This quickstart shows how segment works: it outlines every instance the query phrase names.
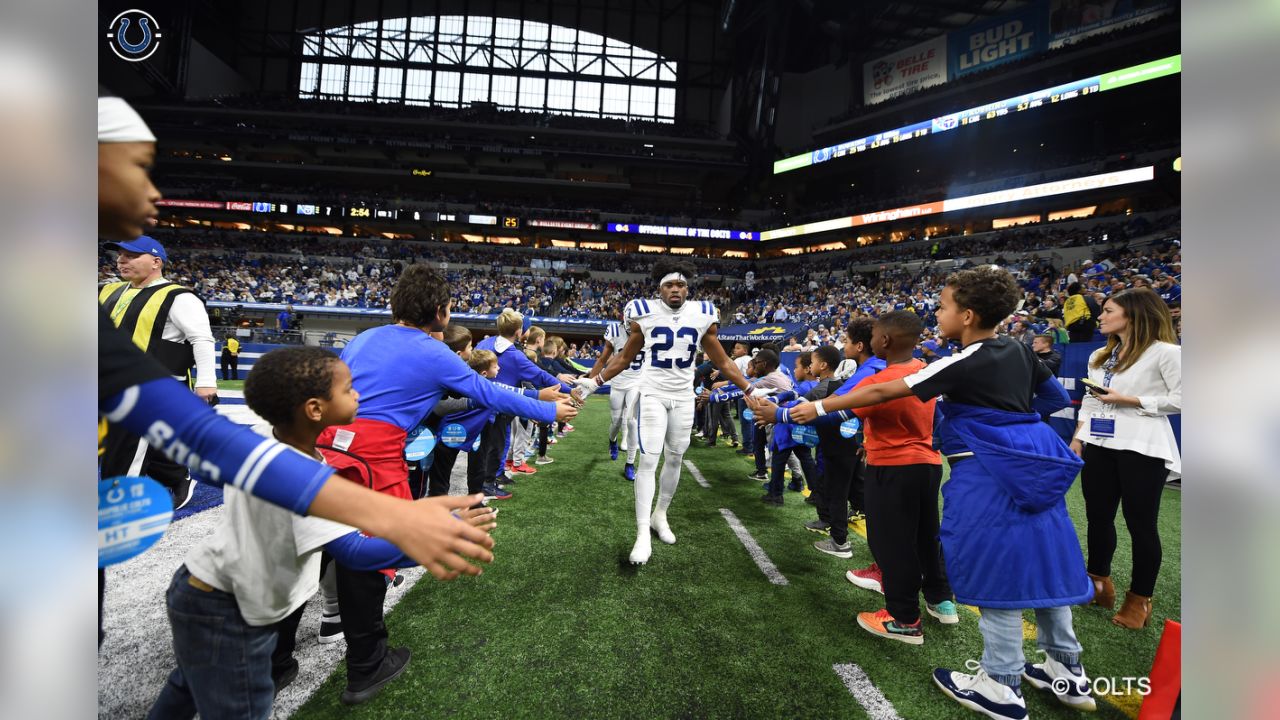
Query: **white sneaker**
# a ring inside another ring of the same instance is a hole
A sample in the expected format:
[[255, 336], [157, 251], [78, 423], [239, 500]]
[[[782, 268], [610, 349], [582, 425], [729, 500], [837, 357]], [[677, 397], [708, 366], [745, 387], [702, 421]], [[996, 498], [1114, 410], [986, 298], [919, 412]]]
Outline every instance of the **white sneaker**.
[[646, 528], [639, 533], [629, 556], [629, 562], [634, 565], [642, 565], [648, 562], [651, 555], [651, 544], [649, 534]]
[[665, 514], [659, 514], [655, 513], [652, 517], [651, 524], [652, 529], [663, 543], [670, 545], [676, 543], [676, 537], [669, 527]]
[[976, 660], [967, 660], [966, 667], [977, 672], [971, 675], [940, 668], [933, 670], [933, 681], [943, 692], [964, 707], [996, 720], [1024, 720], [1028, 717], [1025, 700], [1019, 692], [991, 678]]
[[1050, 690], [1062, 704], [1080, 711], [1096, 711], [1096, 700], [1091, 695], [1090, 684], [1082, 665], [1077, 665], [1078, 672], [1074, 672], [1071, 668], [1058, 661], [1041, 650], [1041, 654], [1045, 655], [1045, 662], [1036, 664], [1027, 663], [1022, 674], [1023, 678], [1038, 690]]
[[550, 464], [555, 461], [553, 457], [547, 456], [539, 456], [534, 462], [535, 465], [545, 465]]

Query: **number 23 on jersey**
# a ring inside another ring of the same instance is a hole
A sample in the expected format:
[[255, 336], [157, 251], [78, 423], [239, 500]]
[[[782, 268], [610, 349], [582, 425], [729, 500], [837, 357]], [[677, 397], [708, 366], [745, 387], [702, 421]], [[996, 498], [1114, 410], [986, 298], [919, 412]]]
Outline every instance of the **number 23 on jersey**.
[[[651, 328], [650, 335], [656, 342], [650, 347], [651, 355], [651, 365], [656, 368], [669, 369], [675, 368], [686, 369], [692, 366], [696, 355], [699, 333], [695, 328], [683, 327], [676, 329], [660, 326]], [[684, 347], [676, 348], [676, 341], [680, 339], [688, 339]]]

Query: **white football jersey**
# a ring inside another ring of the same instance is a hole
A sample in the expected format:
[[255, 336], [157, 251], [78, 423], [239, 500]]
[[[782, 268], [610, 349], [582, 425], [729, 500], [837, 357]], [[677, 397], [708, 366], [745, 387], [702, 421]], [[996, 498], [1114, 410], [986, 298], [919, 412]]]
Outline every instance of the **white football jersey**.
[[[610, 380], [609, 384], [612, 390], [624, 391], [635, 386], [640, 377], [640, 371], [643, 365], [645, 354], [642, 349], [623, 371]], [[611, 345], [614, 353], [620, 354], [623, 350], [628, 338], [627, 328], [620, 322], [609, 322], [604, 337], [605, 341]]]
[[645, 337], [643, 366], [640, 372], [639, 387], [642, 394], [679, 399], [692, 398], [696, 354], [706, 330], [719, 322], [719, 313], [712, 302], [687, 300], [679, 310], [674, 310], [661, 300], [651, 299], [638, 299], [629, 302], [624, 310], [624, 323], [638, 323]]

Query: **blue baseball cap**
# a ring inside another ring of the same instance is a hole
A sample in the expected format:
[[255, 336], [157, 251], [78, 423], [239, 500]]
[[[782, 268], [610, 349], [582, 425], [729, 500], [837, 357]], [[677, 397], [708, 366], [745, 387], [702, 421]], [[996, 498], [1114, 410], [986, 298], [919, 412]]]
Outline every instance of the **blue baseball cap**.
[[153, 238], [144, 235], [131, 242], [117, 242], [107, 243], [105, 247], [113, 249], [121, 250], [138, 253], [154, 255], [163, 261], [167, 263], [167, 255], [162, 245]]

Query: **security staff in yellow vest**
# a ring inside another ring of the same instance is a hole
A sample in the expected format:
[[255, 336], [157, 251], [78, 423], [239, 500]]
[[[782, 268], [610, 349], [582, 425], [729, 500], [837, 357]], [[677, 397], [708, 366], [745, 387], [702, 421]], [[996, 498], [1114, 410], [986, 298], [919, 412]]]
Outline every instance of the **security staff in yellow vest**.
[[[117, 271], [122, 281], [105, 285], [99, 295], [99, 301], [115, 325], [130, 335], [137, 346], [154, 357], [178, 379], [189, 383], [193, 364], [195, 368], [194, 392], [211, 403], [216, 402], [216, 382], [214, 358], [214, 340], [204, 303], [189, 289], [165, 279], [162, 274], [167, 255], [162, 245], [151, 237], [141, 236], [134, 241], [108, 244], [106, 248], [118, 250]], [[113, 427], [107, 435], [103, 457], [103, 476], [145, 474], [168, 486], [174, 494], [175, 509], [186, 504], [195, 489], [185, 467], [169, 461], [140, 438]]]
[[238, 369], [238, 358], [240, 350], [240, 344], [233, 334], [227, 334], [224, 341], [221, 354], [221, 372], [223, 380], [239, 380]]

